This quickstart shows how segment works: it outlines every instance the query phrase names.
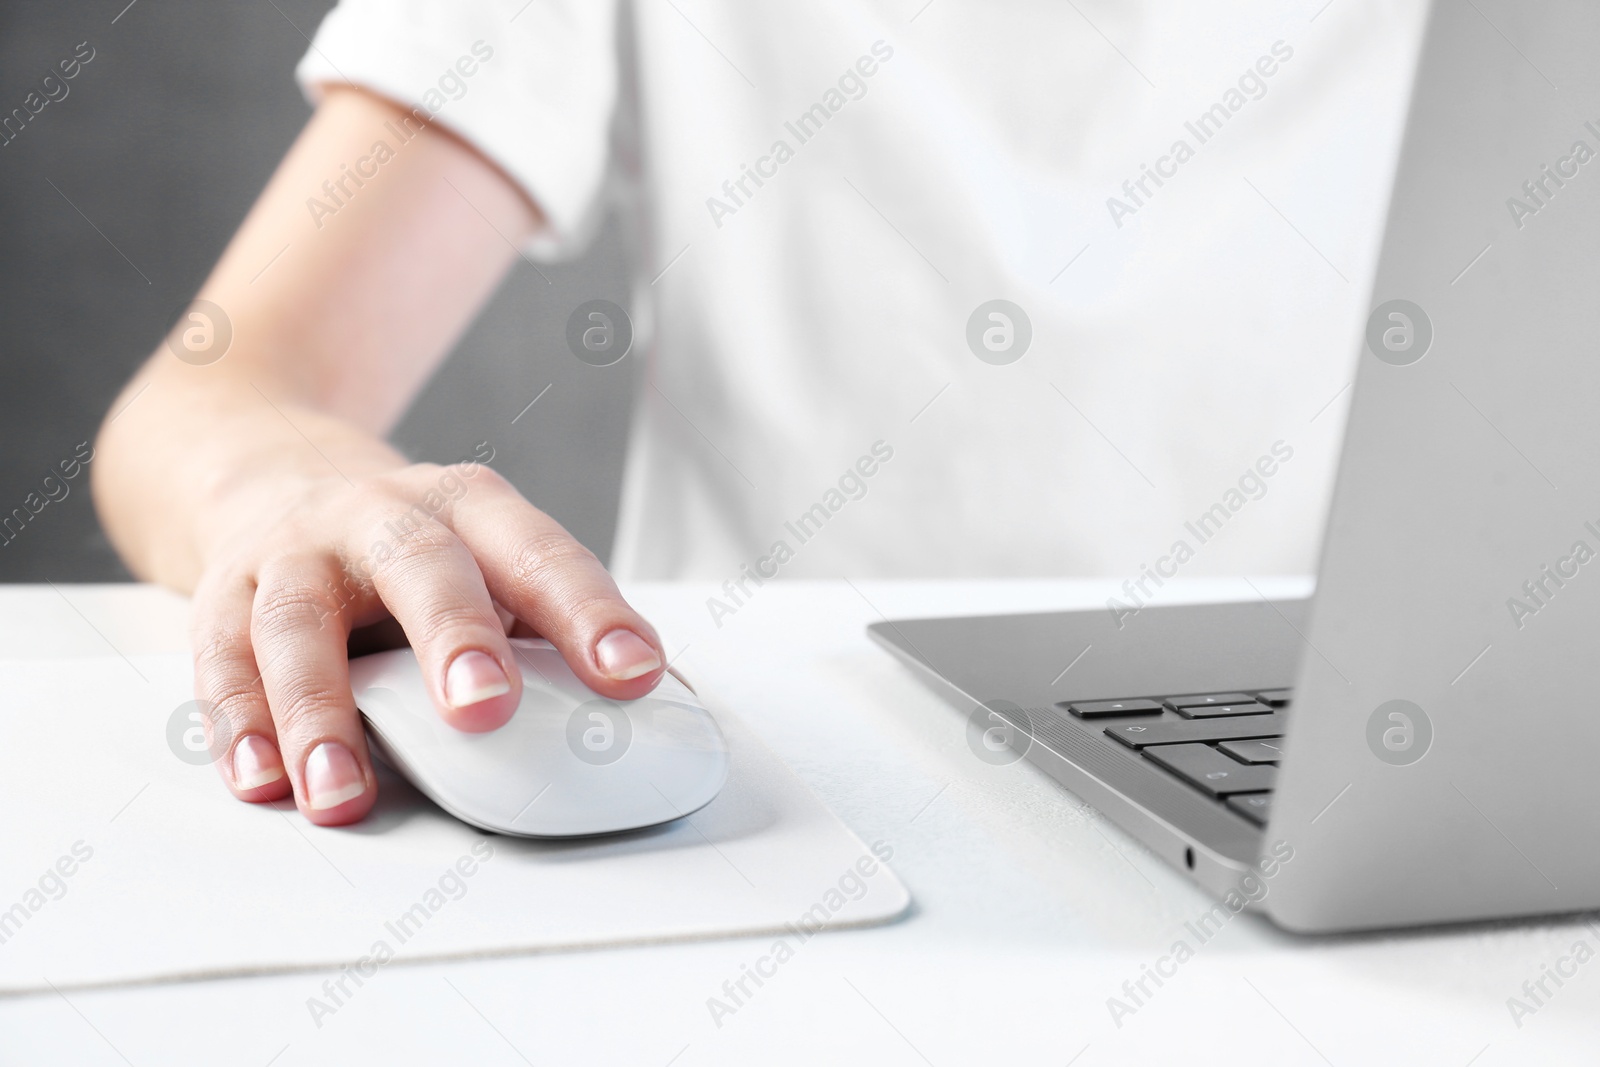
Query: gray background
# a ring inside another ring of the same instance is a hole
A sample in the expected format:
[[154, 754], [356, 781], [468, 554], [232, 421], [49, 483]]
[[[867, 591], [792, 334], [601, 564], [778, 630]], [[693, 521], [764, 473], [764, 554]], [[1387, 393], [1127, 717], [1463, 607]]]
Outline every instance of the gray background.
[[[191, 297], [309, 113], [291, 74], [328, 0], [256, 0], [241, 4], [175, 0], [102, 0], [87, 3], [12, 0], [0, 5], [0, 114], [7, 114], [83, 40], [97, 53], [69, 85], [69, 95], [46, 106], [14, 141], [0, 148], [0, 298], [0, 515], [9, 514], [76, 445], [92, 436], [120, 386], [155, 348], [176, 311]], [[395, 436], [413, 458], [451, 462], [488, 438], [498, 450], [494, 466], [604, 558], [610, 550], [636, 360], [596, 369], [577, 361], [563, 344], [565, 317], [582, 301], [603, 296], [626, 307], [625, 264], [615, 225], [582, 262], [543, 269], [552, 285], [521, 263]], [[63, 501], [50, 503], [0, 553], [0, 581], [91, 581], [129, 577], [98, 528], [84, 474]], [[510, 421], [549, 383], [553, 387], [515, 426]]]

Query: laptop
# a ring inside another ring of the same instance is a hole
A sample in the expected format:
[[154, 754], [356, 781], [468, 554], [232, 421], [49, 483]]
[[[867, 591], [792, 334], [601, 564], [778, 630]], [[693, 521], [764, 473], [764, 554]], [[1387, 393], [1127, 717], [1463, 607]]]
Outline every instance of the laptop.
[[1097, 610], [1046, 614], [882, 621], [868, 632], [966, 715], [973, 751], [990, 760], [1028, 760], [1237, 911], [1251, 910], [1294, 932], [1335, 932], [1567, 913], [1600, 908], [1600, 63], [1600, 4], [1546, 1], [1527, 4], [1444, 2], [1432, 11], [1422, 48], [1312, 599]]

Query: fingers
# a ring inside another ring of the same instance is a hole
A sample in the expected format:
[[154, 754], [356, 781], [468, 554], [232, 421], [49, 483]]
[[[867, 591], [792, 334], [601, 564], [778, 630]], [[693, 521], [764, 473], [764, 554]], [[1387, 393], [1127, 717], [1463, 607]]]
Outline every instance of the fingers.
[[195, 695], [209, 707], [208, 727], [216, 768], [226, 784], [238, 799], [254, 802], [277, 800], [289, 795], [290, 783], [277, 745], [275, 729], [250, 642], [252, 588], [243, 580], [227, 580], [225, 589], [197, 588], [192, 641], [194, 649]]
[[[221, 572], [195, 592], [195, 693], [209, 705], [208, 731], [220, 774], [237, 797], [251, 801], [280, 799], [292, 792], [303, 815], [321, 826], [360, 820], [376, 801], [376, 784], [362, 722], [350, 691], [347, 642], [353, 627], [376, 623], [391, 614], [410, 640], [431, 696], [444, 720], [461, 731], [491, 731], [508, 721], [521, 699], [522, 673], [506, 633], [527, 625], [559, 648], [579, 679], [613, 700], [646, 695], [662, 677], [665, 659], [657, 632], [627, 604], [598, 560], [494, 472], [478, 467], [472, 489], [392, 541], [372, 540], [374, 514], [393, 519], [389, 505], [404, 481], [377, 487], [331, 524], [312, 519], [257, 557], [254, 572]], [[385, 546], [362, 557], [357, 541]]]
[[510, 719], [521, 699], [522, 677], [506, 635], [506, 628], [487, 590], [477, 562], [455, 534], [442, 524], [430, 521], [410, 531], [371, 578], [378, 594], [403, 628], [417, 657], [433, 701], [446, 722], [466, 732], [482, 732], [496, 729]]
[[321, 555], [281, 557], [264, 565], [258, 575], [250, 623], [250, 639], [276, 727], [277, 737], [299, 808], [310, 821], [320, 825], [340, 825], [362, 819], [376, 799], [375, 782], [362, 725], [350, 690], [346, 644], [349, 622], [342, 599], [336, 592], [345, 576], [332, 558]]
[[616, 699], [634, 699], [648, 693], [660, 680], [665, 659], [656, 630], [628, 605], [599, 561], [555, 521], [534, 507], [490, 469], [479, 468], [472, 491], [455, 506], [452, 526], [479, 566], [489, 594], [558, 648], [576, 675], [598, 693]]

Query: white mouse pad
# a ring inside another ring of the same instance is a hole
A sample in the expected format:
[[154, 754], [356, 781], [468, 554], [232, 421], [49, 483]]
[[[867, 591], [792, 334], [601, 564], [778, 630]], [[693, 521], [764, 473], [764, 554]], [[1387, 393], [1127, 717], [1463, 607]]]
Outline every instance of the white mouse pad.
[[713, 707], [731, 748], [732, 775], [721, 794], [699, 813], [666, 827], [606, 839], [548, 843], [488, 835], [445, 815], [401, 780], [384, 772], [377, 809], [355, 828], [323, 829], [310, 825], [289, 805], [245, 805], [227, 795], [212, 768], [184, 742], [191, 678], [187, 657], [165, 656], [0, 663], [0, 798], [6, 826], [0, 851], [0, 993], [299, 969], [344, 968], [350, 990], [387, 966], [421, 960], [765, 933], [797, 945], [821, 930], [885, 922], [906, 912], [909, 894], [888, 867], [889, 849], [859, 841], [729, 710]]

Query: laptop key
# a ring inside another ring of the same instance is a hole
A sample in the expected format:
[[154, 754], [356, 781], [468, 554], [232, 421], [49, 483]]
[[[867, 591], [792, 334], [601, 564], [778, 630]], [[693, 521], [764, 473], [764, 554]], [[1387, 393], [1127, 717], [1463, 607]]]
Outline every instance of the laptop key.
[[1255, 698], [1244, 692], [1224, 692], [1220, 693], [1180, 695], [1167, 697], [1164, 702], [1170, 709], [1181, 711], [1186, 708], [1220, 705], [1241, 704], [1253, 702]]
[[1220, 798], [1233, 794], [1259, 792], [1273, 789], [1277, 768], [1266, 765], [1250, 765], [1239, 763], [1210, 745], [1194, 743], [1149, 748], [1144, 751], [1145, 757], [1165, 767], [1210, 795]]
[[1256, 793], [1229, 796], [1226, 801], [1228, 806], [1252, 821], [1265, 826], [1270, 815], [1272, 793]]
[[1243, 763], [1252, 764], [1277, 763], [1282, 757], [1282, 749], [1275, 741], [1257, 740], [1222, 741], [1217, 748]]
[[1245, 715], [1265, 714], [1272, 710], [1268, 705], [1255, 701], [1248, 701], [1234, 704], [1181, 707], [1177, 709], [1178, 714], [1188, 718], [1210, 718]]
[[1163, 710], [1163, 705], [1155, 701], [1144, 699], [1127, 699], [1063, 703], [1072, 715], [1082, 718], [1091, 718], [1121, 715], [1135, 715], [1160, 714]]
[[1266, 714], [1118, 725], [1106, 727], [1104, 732], [1113, 739], [1136, 749], [1143, 749], [1149, 746], [1251, 739], [1267, 739], [1284, 736], [1289, 716], [1277, 711]]
[[1272, 690], [1259, 691], [1256, 695], [1257, 700], [1275, 707], [1288, 706], [1291, 702], [1292, 689], [1276, 689]]

